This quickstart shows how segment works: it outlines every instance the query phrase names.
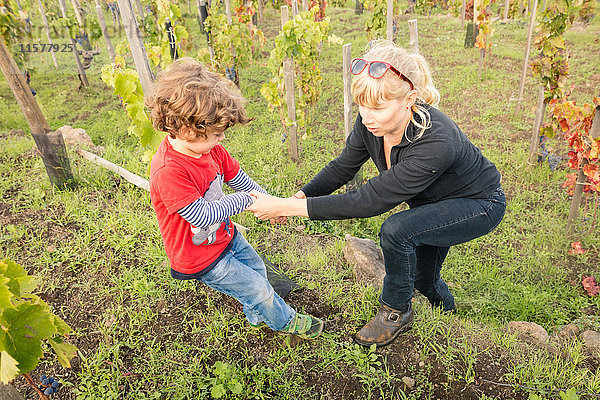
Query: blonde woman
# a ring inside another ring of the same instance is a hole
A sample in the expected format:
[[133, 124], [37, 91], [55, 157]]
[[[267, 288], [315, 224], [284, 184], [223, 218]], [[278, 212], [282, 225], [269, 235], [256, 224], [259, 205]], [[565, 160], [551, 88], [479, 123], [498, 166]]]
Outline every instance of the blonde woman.
[[[452, 120], [436, 108], [440, 96], [434, 86], [429, 66], [421, 55], [409, 53], [389, 42], [378, 42], [361, 58], [352, 60], [352, 91], [354, 100], [359, 106], [359, 113], [352, 131], [341, 154], [326, 166], [292, 198], [282, 199], [251, 191], [257, 200], [248, 209], [261, 219], [295, 215], [324, 220], [371, 217], [384, 213], [406, 201], [410, 208], [392, 215], [384, 221], [379, 234], [386, 272], [380, 297], [381, 306], [377, 315], [356, 334], [355, 341], [364, 346], [389, 344], [402, 332], [411, 327], [414, 317], [411, 301], [415, 288], [428, 298], [431, 304], [447, 312], [454, 312], [456, 308], [453, 296], [440, 276], [441, 269], [450, 247], [487, 234], [499, 224], [505, 212], [506, 200], [500, 184], [501, 176], [493, 163], [486, 159]], [[379, 174], [357, 189], [343, 194], [331, 194], [349, 181], [369, 158], [376, 164]]]

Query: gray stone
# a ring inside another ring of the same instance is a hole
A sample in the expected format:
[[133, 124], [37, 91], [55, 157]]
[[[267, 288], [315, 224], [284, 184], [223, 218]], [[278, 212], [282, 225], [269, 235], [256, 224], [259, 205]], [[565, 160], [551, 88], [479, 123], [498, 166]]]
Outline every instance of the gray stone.
[[581, 334], [581, 338], [586, 348], [594, 352], [600, 352], [600, 333], [595, 331], [590, 330], [586, 330]]
[[354, 275], [357, 281], [372, 285], [377, 289], [381, 289], [385, 272], [383, 260], [383, 254], [375, 242], [369, 239], [360, 239], [347, 234], [346, 237], [346, 245], [343, 249], [343, 253], [347, 261], [353, 268]]
[[85, 130], [80, 128], [72, 128], [71, 126], [65, 125], [56, 130], [62, 134], [65, 145], [70, 147], [81, 148], [88, 148], [93, 150], [96, 152], [100, 152], [104, 149], [100, 146], [95, 146], [93, 142]]
[[532, 339], [536, 342], [540, 344], [545, 344], [549, 341], [549, 336], [545, 329], [536, 323], [523, 321], [511, 321], [508, 325], [508, 329], [510, 332], [514, 332], [518, 333], [521, 337]]
[[410, 389], [412, 389], [415, 385], [415, 381], [414, 379], [407, 376], [404, 376], [402, 379], [402, 380], [406, 386]]

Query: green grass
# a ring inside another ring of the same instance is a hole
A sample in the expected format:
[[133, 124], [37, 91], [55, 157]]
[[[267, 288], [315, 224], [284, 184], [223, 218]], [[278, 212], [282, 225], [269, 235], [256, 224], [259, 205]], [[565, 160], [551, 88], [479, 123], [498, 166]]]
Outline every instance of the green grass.
[[[464, 36], [458, 19], [440, 14], [419, 18], [419, 48], [432, 65], [435, 82], [442, 95], [441, 107], [501, 170], [509, 207], [501, 225], [489, 235], [453, 248], [442, 272], [456, 298], [459, 313], [454, 317], [434, 312], [420, 295], [415, 298], [417, 317], [414, 328], [387, 347], [372, 352], [352, 344], [352, 334], [377, 312], [377, 291], [356, 282], [342, 254], [345, 233], [374, 240], [388, 213], [372, 219], [324, 222], [292, 217], [287, 225], [273, 226], [244, 212], [233, 220], [249, 228], [247, 240], [304, 288], [287, 299], [296, 309], [325, 318], [327, 332], [317, 341], [303, 342], [266, 330], [251, 332], [236, 301], [195, 283], [171, 280], [157, 224], [147, 192], [68, 151], [77, 188], [60, 192], [51, 187], [25, 121], [4, 79], [0, 84], [0, 253], [22, 264], [42, 281], [42, 297], [77, 331], [71, 341], [81, 349], [71, 369], [64, 369], [48, 354], [34, 373], [55, 374], [66, 385], [65, 399], [197, 399], [224, 392], [224, 398], [288, 399], [307, 398], [359, 399], [434, 398], [527, 398], [530, 393], [549, 395], [522, 387], [575, 389], [581, 393], [599, 392], [598, 355], [586, 351], [579, 339], [553, 342], [549, 347], [530, 345], [505, 330], [511, 319], [537, 322], [552, 334], [571, 321], [598, 321], [599, 299], [587, 296], [580, 285], [582, 276], [598, 274], [600, 237], [594, 218], [595, 198], [590, 198], [583, 209], [577, 237], [588, 252], [580, 256], [568, 255], [571, 241], [564, 236], [570, 199], [560, 186], [569, 168], [563, 163], [555, 173], [545, 165], [529, 168], [526, 162], [537, 92], [536, 79], [528, 75], [521, 116], [513, 116], [514, 104], [509, 102], [518, 88], [527, 26], [522, 21], [495, 25], [494, 45], [481, 81], [477, 80], [478, 50], [463, 48]], [[343, 144], [341, 47], [323, 46], [324, 93], [315, 108], [311, 135], [302, 142], [301, 160], [296, 164], [287, 158], [278, 112], [269, 112], [259, 86], [269, 78], [263, 59], [240, 72], [242, 92], [248, 100], [247, 109], [254, 122], [228, 132], [225, 146], [253, 178], [275, 195], [290, 196], [341, 151]], [[100, 41], [101, 54], [87, 72], [91, 86], [79, 90], [71, 53], [57, 53], [60, 69], [54, 69], [49, 55], [32, 54], [28, 63], [33, 69], [31, 85], [39, 92], [36, 98], [52, 128], [68, 125], [85, 129], [97, 145], [105, 147], [103, 157], [147, 178], [147, 168], [136, 138], [127, 136], [128, 119], [116, 96], [99, 78], [101, 66], [109, 60]], [[573, 46], [570, 81], [574, 86], [573, 97], [582, 103], [598, 95], [597, 45], [600, 23], [597, 17], [585, 30], [575, 29], [566, 34]], [[359, 56], [368, 41], [362, 30], [369, 13], [357, 16], [349, 9], [328, 9], [333, 32], [352, 45], [352, 56]], [[397, 43], [408, 47], [408, 27], [404, 17], [399, 21]], [[206, 44], [192, 16], [188, 16], [188, 28], [200, 47]], [[271, 8], [266, 9], [267, 25], [278, 26], [278, 14]], [[372, 162], [364, 170], [366, 179], [377, 174]], [[557, 140], [553, 142], [559, 154], [565, 154], [564, 144]], [[416, 381], [412, 390], [401, 380], [406, 376]], [[15, 384], [33, 398], [21, 379]], [[481, 378], [513, 387], [482, 383]]]

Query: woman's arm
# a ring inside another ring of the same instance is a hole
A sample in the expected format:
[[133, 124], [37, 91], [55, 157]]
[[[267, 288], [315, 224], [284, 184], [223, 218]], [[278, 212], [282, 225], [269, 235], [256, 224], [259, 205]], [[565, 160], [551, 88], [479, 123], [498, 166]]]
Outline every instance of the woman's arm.
[[[256, 217], [262, 220], [271, 219], [278, 217], [297, 216], [308, 217], [307, 200], [300, 198], [280, 198], [261, 193], [253, 190], [250, 194], [254, 199], [254, 203], [247, 208], [248, 211], [252, 211]], [[300, 196], [298, 193], [294, 196]]]

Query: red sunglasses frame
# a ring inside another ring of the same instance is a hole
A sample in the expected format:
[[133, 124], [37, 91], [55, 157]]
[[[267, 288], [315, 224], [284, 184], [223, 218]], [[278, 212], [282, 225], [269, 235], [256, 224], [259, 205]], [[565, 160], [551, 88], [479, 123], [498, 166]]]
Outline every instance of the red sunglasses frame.
[[[409, 83], [411, 90], [414, 90], [414, 86], [412, 82], [403, 74], [390, 64], [386, 62], [380, 61], [369, 61], [362, 58], [354, 58], [351, 62], [351, 73], [354, 75], [359, 75], [364, 69], [368, 67], [367, 72], [370, 77], [374, 79], [379, 79], [383, 77], [388, 70], [392, 70], [395, 73], [402, 79]], [[370, 66], [375, 63], [380, 63], [386, 66], [386, 68], [382, 75], [378, 77], [371, 75]], [[354, 72], [353, 67], [356, 61], [362, 61], [365, 63], [362, 69], [358, 72]]]

